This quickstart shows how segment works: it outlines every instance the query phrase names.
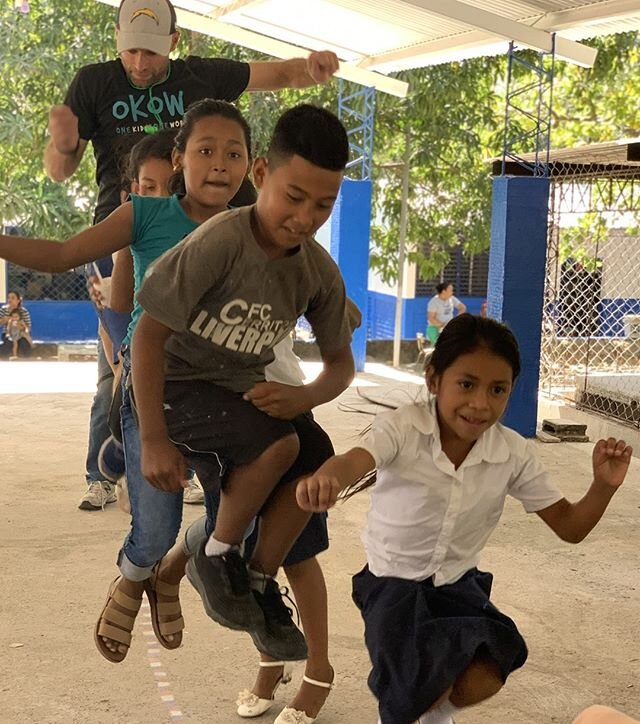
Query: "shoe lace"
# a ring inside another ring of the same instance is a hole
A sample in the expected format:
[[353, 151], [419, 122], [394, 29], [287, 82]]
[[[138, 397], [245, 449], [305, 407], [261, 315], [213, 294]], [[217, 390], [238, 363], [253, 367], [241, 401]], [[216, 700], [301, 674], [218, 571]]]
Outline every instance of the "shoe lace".
[[95, 495], [98, 499], [100, 503], [102, 510], [104, 511], [105, 506], [108, 495], [107, 491], [103, 482], [101, 481], [94, 481], [89, 483], [88, 490], [88, 494]]
[[[299, 611], [293, 599], [291, 598], [289, 588], [285, 586], [279, 587], [274, 578], [267, 582], [264, 594], [264, 602], [269, 611], [277, 622], [286, 625], [291, 625], [294, 611], [295, 610], [298, 625], [300, 621]], [[291, 607], [286, 604], [284, 598], [290, 603]]]
[[224, 555], [228, 577], [233, 593], [238, 596], [247, 595], [250, 593], [249, 579], [245, 562], [237, 550], [232, 550]]

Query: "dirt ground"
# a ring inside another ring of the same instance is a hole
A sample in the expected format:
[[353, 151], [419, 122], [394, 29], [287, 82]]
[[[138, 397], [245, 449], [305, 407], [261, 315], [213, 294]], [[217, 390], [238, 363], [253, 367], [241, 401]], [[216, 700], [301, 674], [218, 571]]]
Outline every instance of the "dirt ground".
[[[223, 629], [206, 618], [196, 592], [186, 583], [182, 596], [186, 628], [183, 647], [173, 653], [157, 647], [143, 612], [129, 655], [121, 665], [110, 664], [95, 651], [92, 631], [109, 583], [116, 576], [115, 556], [129, 520], [114, 504], [103, 511], [87, 512], [76, 509], [83, 492], [88, 413], [96, 366], [87, 362], [0, 362], [0, 442], [3, 474], [0, 489], [0, 566], [4, 577], [0, 602], [0, 720], [3, 724], [98, 723], [156, 724], [169, 721], [227, 724], [240, 721], [234, 706], [237, 691], [252, 684], [257, 658], [248, 636]], [[482, 567], [495, 574], [494, 602], [516, 621], [530, 648], [529, 661], [491, 702], [458, 715], [459, 724], [569, 724], [581, 708], [602, 701], [640, 717], [640, 524], [640, 465], [635, 458], [629, 476], [600, 525], [584, 543], [574, 548], [557, 540], [536, 516], [528, 516], [511, 501], [483, 556]], [[368, 665], [359, 615], [350, 600], [350, 577], [365, 561], [359, 539], [368, 501], [364, 494], [337, 508], [330, 516], [332, 547], [322, 560], [329, 586], [332, 659], [338, 682], [318, 720], [324, 724], [375, 724], [376, 705], [366, 686]], [[569, 498], [577, 499], [590, 483], [590, 444], [537, 444], [539, 453]], [[330, 433], [339, 451], [351, 446], [373, 410], [352, 387], [338, 401], [317, 410], [317, 417]], [[356, 381], [362, 393], [410, 400], [417, 390], [418, 378], [391, 379], [391, 371], [377, 365]], [[276, 707], [256, 721], [271, 722], [289, 698], [302, 672], [298, 665], [293, 684], [278, 690]], [[185, 524], [202, 514], [201, 506], [185, 506]]]

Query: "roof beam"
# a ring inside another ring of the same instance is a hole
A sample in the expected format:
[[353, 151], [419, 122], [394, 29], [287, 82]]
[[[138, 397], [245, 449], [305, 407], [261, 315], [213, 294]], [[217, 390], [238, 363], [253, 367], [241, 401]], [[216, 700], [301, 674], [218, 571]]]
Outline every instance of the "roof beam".
[[[176, 14], [179, 27], [208, 35], [279, 58], [286, 59], [298, 57], [309, 52], [309, 48], [304, 48], [272, 38], [208, 17], [176, 7]], [[341, 62], [340, 67], [334, 76], [368, 87], [373, 87], [382, 92], [402, 98], [406, 96], [408, 91], [408, 83], [347, 63]], [[119, 6], [119, 0], [97, 0], [115, 7]]]
[[542, 16], [536, 24], [537, 28], [552, 31], [572, 30], [576, 25], [583, 26], [628, 17], [638, 17], [638, 0], [604, 0], [600, 2], [589, 5], [548, 13]]
[[258, 5], [264, 2], [266, 0], [236, 0], [224, 6], [221, 6], [213, 10], [209, 14], [209, 16], [217, 19], [223, 18], [233, 13], [241, 12], [250, 7]]
[[[406, 4], [450, 20], [454, 20], [486, 33], [485, 43], [489, 44], [501, 38], [514, 41], [518, 44], [541, 51], [550, 52], [553, 46], [553, 38], [550, 32], [515, 21], [457, 0], [401, 0]], [[556, 56], [585, 67], [592, 67], [597, 53], [595, 49], [565, 38], [556, 36], [555, 49]], [[376, 56], [375, 65], [383, 64], [385, 55]], [[373, 63], [360, 63], [361, 67], [373, 65]], [[413, 46], [411, 50], [418, 48], [418, 55], [420, 46]], [[429, 46], [428, 42], [421, 47]]]

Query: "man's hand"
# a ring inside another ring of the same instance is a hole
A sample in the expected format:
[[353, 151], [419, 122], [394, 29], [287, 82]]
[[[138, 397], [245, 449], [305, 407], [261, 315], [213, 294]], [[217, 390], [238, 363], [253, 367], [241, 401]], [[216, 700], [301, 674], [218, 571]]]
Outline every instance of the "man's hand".
[[150, 442], [144, 442], [142, 446], [141, 467], [142, 474], [151, 485], [158, 489], [168, 492], [177, 492], [188, 485], [186, 478], [186, 465], [183, 457], [171, 440], [167, 439]]
[[324, 474], [317, 474], [301, 479], [298, 483], [296, 489], [296, 500], [299, 507], [303, 510], [309, 512], [324, 512], [335, 505], [340, 489], [339, 483], [336, 477]]
[[306, 68], [307, 72], [314, 82], [319, 83], [325, 83], [330, 80], [339, 68], [340, 63], [336, 54], [331, 51], [312, 51], [306, 60]]
[[305, 386], [294, 386], [273, 382], [260, 382], [243, 395], [244, 399], [251, 402], [255, 407], [274, 418], [290, 420], [303, 413], [309, 411], [312, 407], [305, 390]]
[[77, 150], [79, 142], [79, 137], [78, 118], [68, 106], [64, 105], [58, 105], [51, 108], [49, 115], [48, 130], [54, 146], [58, 152], [67, 155], [71, 155]]
[[625, 478], [632, 457], [632, 448], [623, 440], [617, 440], [613, 438], [599, 440], [594, 447], [592, 455], [594, 482], [600, 485], [616, 489], [621, 486]]

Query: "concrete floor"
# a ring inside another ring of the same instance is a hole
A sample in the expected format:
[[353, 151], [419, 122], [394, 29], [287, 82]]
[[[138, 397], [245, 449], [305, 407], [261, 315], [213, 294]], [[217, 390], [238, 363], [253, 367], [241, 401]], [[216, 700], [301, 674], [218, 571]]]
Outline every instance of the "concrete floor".
[[[186, 629], [183, 647], [173, 653], [157, 647], [143, 613], [126, 662], [114, 666], [98, 655], [93, 643], [93, 627], [115, 570], [115, 556], [129, 520], [112, 504], [105, 511], [87, 512], [76, 509], [82, 492], [88, 415], [96, 364], [51, 362], [0, 362], [0, 441], [4, 471], [0, 488], [0, 565], [5, 577], [0, 602], [0, 723], [35, 724], [58, 722], [68, 724], [189, 722], [224, 724], [241, 721], [233, 707], [237, 691], [252, 684], [257, 659], [248, 636], [217, 627], [205, 615], [195, 591], [185, 584], [182, 596]], [[592, 702], [603, 702], [640, 716], [640, 553], [640, 469], [635, 459], [629, 476], [600, 525], [584, 543], [574, 548], [557, 540], [536, 516], [528, 516], [511, 500], [483, 556], [482, 566], [495, 574], [494, 602], [517, 622], [530, 647], [530, 659], [493, 701], [459, 715], [460, 724], [569, 724], [578, 711]], [[338, 683], [317, 721], [326, 724], [376, 722], [376, 704], [366, 688], [368, 665], [359, 615], [350, 600], [350, 577], [364, 562], [359, 536], [368, 502], [365, 494], [339, 506], [331, 515], [331, 549], [322, 558], [330, 593], [331, 650]], [[590, 482], [590, 444], [536, 444], [540, 455], [570, 499], [578, 499]], [[317, 410], [317, 417], [331, 435], [339, 452], [352, 445], [376, 408], [365, 402], [354, 387], [333, 403]], [[411, 401], [420, 390], [420, 378], [398, 375], [378, 364], [355, 381], [360, 391], [383, 400]], [[270, 723], [291, 696], [302, 671], [298, 665], [293, 684], [278, 690], [276, 708], [256, 721]], [[199, 516], [203, 508], [185, 505], [185, 524]]]

